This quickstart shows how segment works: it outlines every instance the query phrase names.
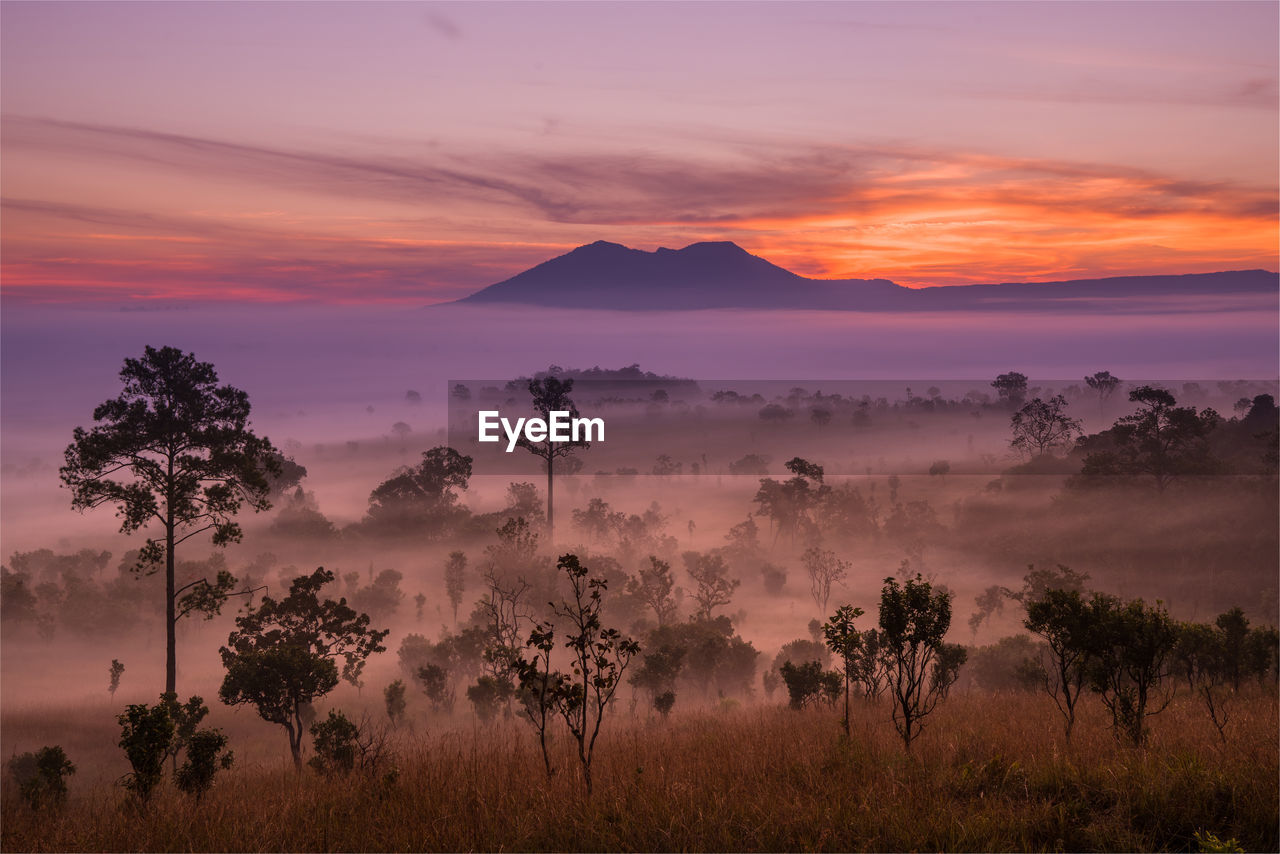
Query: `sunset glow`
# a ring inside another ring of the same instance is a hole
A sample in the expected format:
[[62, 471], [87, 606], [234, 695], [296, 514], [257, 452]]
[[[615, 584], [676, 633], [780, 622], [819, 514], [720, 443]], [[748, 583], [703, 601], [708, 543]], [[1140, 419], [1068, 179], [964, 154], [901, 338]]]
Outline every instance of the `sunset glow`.
[[883, 277], [911, 287], [1277, 267], [1277, 7], [1273, 4], [534, 4], [5, 4], [3, 8], [3, 294], [13, 301], [288, 301], [426, 303], [454, 299], [599, 238], [643, 249], [727, 239], [799, 274], [824, 278]]

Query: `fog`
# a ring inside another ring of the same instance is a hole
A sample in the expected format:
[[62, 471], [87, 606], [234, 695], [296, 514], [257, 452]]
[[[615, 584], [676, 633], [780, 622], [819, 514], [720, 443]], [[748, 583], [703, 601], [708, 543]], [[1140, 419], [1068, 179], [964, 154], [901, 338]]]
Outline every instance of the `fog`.
[[[885, 576], [917, 572], [953, 593], [952, 641], [978, 646], [1022, 630], [1013, 604], [969, 629], [977, 598], [992, 584], [1017, 589], [1028, 566], [1066, 565], [1089, 576], [1091, 589], [1164, 601], [1178, 618], [1204, 620], [1237, 603], [1260, 625], [1277, 621], [1275, 477], [1262, 460], [1267, 447], [1242, 425], [1238, 400], [1276, 392], [1275, 318], [1253, 310], [1110, 315], [768, 313], [714, 312], [621, 314], [445, 307], [409, 309], [266, 308], [90, 312], [48, 308], [6, 309], [3, 318], [3, 493], [0, 498], [4, 558], [45, 548], [66, 556], [85, 548], [112, 553], [99, 566], [72, 570], [102, 587], [134, 584], [128, 619], [75, 624], [69, 615], [43, 634], [6, 624], [2, 682], [7, 709], [102, 700], [110, 658], [128, 664], [118, 700], [149, 701], [163, 681], [164, 636], [157, 576], [135, 581], [125, 559], [145, 535], [121, 536], [110, 509], [76, 514], [56, 472], [74, 426], [90, 426], [93, 406], [118, 394], [121, 360], [140, 355], [144, 344], [177, 346], [216, 366], [221, 380], [250, 392], [254, 427], [307, 470], [299, 496], [287, 491], [266, 514], [242, 516], [244, 541], [218, 553], [232, 572], [281, 595], [291, 579], [323, 565], [339, 574], [330, 592], [378, 603], [378, 575], [389, 568], [401, 575], [376, 623], [391, 629], [386, 652], [370, 662], [361, 693], [343, 684], [331, 703], [376, 703], [388, 681], [413, 678], [397, 654], [410, 634], [435, 641], [466, 626], [501, 546], [495, 532], [507, 519], [526, 514], [538, 541], [532, 572], [554, 593], [554, 558], [568, 550], [612, 571], [612, 597], [656, 555], [672, 565], [680, 620], [693, 613], [693, 587], [683, 553], [724, 550], [738, 587], [719, 614], [759, 653], [745, 699], [762, 700], [760, 681], [785, 643], [811, 637], [810, 621], [847, 602], [873, 615]], [[552, 540], [536, 507], [515, 507], [509, 485], [529, 481], [545, 501], [545, 477], [534, 467], [518, 473], [477, 456], [474, 476], [457, 498], [469, 515], [450, 530], [388, 532], [365, 523], [372, 489], [437, 445], [464, 445], [445, 431], [451, 383], [483, 377], [506, 381], [555, 366], [616, 368], [635, 363], [649, 371], [697, 380], [698, 389], [605, 410], [611, 440], [581, 453], [582, 471], [556, 477], [556, 530]], [[1088, 434], [1133, 411], [1124, 391], [1141, 381], [1161, 383], [1185, 405], [1212, 407], [1235, 425], [1218, 450], [1238, 463], [1217, 477], [1189, 478], [1163, 494], [1132, 481], [1084, 493], [1067, 484], [1081, 460], [1063, 459], [1047, 470], [1015, 470], [1027, 460], [1010, 449], [1009, 412], [996, 401], [991, 378], [1012, 369], [1028, 374], [1032, 395], [1064, 394]], [[815, 603], [801, 558], [811, 541], [777, 529], [757, 499], [762, 477], [786, 481], [792, 456], [819, 464], [845, 504], [819, 527], [816, 541], [849, 563], [825, 612]], [[179, 624], [179, 693], [215, 697], [222, 672], [218, 654], [241, 600], [232, 600], [220, 618]], [[445, 593], [444, 565], [454, 549], [468, 558], [467, 586], [456, 622]], [[190, 578], [216, 568], [208, 541], [192, 540], [178, 554]], [[609, 606], [620, 628], [643, 638], [653, 618], [634, 602]], [[1126, 381], [1105, 403], [1083, 385], [1084, 375], [1107, 369]], [[321, 535], [280, 524], [289, 507], [323, 517], [334, 529]], [[760, 418], [761, 405], [781, 400], [795, 416], [774, 424]], [[688, 687], [683, 705], [714, 702], [729, 690]], [[37, 569], [29, 584], [66, 584], [65, 570]], [[711, 396], [723, 390], [762, 395], [755, 403], [727, 404]], [[730, 533], [751, 519], [759, 544], [743, 546]], [[732, 473], [748, 454], [762, 458], [762, 472]], [[453, 719], [469, 720], [460, 676]], [[823, 405], [834, 411], [828, 424], [809, 416]], [[419, 690], [414, 713], [429, 714]]]

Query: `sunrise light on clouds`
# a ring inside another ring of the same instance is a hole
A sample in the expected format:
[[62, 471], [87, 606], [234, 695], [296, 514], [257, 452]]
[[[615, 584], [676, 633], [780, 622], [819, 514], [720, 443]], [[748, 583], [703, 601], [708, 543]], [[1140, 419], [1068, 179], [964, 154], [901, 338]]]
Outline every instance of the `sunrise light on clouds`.
[[431, 303], [458, 297], [598, 238], [644, 249], [726, 239], [804, 276], [882, 277], [913, 286], [1277, 267], [1277, 7], [1273, 4], [59, 4], [6, 3], [3, 8], [3, 291], [6, 299], [35, 302], [193, 300]]

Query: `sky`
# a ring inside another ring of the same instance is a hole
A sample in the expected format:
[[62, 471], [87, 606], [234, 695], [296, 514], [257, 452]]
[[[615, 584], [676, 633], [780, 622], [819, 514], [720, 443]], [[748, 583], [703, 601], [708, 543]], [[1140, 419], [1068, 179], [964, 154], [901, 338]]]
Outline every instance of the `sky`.
[[885, 277], [910, 287], [1264, 268], [1278, 265], [1280, 3], [320, 3], [6, 3], [0, 4], [0, 290], [6, 303], [161, 303], [189, 301], [425, 304], [455, 299], [585, 243], [603, 239], [646, 250], [728, 239], [794, 272], [822, 278]]

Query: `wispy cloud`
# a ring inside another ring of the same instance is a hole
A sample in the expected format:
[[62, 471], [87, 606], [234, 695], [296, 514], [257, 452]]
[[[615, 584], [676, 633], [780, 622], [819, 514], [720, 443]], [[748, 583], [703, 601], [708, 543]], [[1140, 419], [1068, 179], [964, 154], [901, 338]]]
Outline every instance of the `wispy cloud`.
[[[220, 295], [255, 292], [268, 299], [357, 299], [426, 300], [453, 297], [507, 276], [573, 245], [602, 237], [636, 245], [728, 238], [802, 273], [826, 276], [885, 276], [911, 285], [1135, 272], [1177, 272], [1245, 266], [1275, 266], [1277, 188], [1192, 180], [1135, 168], [940, 150], [904, 145], [854, 146], [785, 144], [763, 139], [721, 144], [713, 153], [679, 155], [636, 149], [548, 154], [393, 147], [335, 152], [253, 144], [136, 128], [7, 116], [3, 128], [5, 150], [13, 156], [67, 157], [208, 181], [210, 187], [243, 184], [247, 206], [293, 205], [282, 213], [198, 214], [202, 199], [188, 199], [179, 213], [31, 198], [5, 200], [5, 295], [92, 291], [92, 281], [125, 288], [124, 268], [139, 288]], [[374, 206], [379, 214], [347, 214], [353, 200]]]

